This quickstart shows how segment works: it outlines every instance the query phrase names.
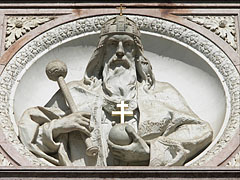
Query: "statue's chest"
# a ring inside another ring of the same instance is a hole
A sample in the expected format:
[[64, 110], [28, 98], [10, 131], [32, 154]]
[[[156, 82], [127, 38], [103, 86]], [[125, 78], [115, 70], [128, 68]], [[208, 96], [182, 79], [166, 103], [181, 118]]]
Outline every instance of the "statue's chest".
[[[121, 115], [115, 116], [114, 116], [103, 110], [103, 114], [101, 122], [102, 126], [104, 126], [108, 127], [108, 130], [105, 130], [107, 131], [105, 132], [110, 131], [109, 128], [110, 128], [116, 124], [119, 124], [121, 121]], [[137, 133], [138, 129], [139, 119], [140, 118], [138, 109], [133, 111], [133, 115], [131, 116], [124, 116], [124, 123], [126, 123], [130, 125], [134, 128]]]
[[[159, 107], [159, 109], [149, 109], [148, 105], [147, 104], [143, 107], [145, 108], [141, 107], [141, 111], [140, 109], [135, 110], [133, 116], [126, 116], [124, 120], [125, 120], [124, 123], [131, 125], [140, 136], [146, 139], [151, 139], [158, 136], [162, 135], [163, 133], [166, 129], [172, 118], [169, 110], [163, 106]], [[110, 114], [103, 111], [103, 115], [101, 124], [104, 130], [105, 136], [107, 137], [110, 130], [114, 125], [120, 123], [120, 116], [113, 116]], [[154, 102], [152, 102], [151, 105], [152, 106]], [[157, 104], [158, 108], [159, 104]]]
[[147, 102], [143, 102], [139, 104], [140, 116], [139, 122], [138, 133], [141, 137], [147, 140], [148, 139], [152, 139], [156, 137], [161, 136], [167, 128], [172, 119], [172, 114], [170, 110], [162, 103], [158, 101], [152, 100], [153, 101], [149, 100]]

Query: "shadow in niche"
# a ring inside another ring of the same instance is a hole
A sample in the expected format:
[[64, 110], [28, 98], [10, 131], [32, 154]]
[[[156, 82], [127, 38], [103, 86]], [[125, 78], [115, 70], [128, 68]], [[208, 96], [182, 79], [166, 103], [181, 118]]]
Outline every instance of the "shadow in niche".
[[202, 151], [200, 151], [190, 158], [186, 160], [186, 163], [185, 161], [184, 165], [191, 161], [192, 160], [193, 160], [203, 152], [212, 142], [208, 143], [205, 147], [204, 146]]
[[[199, 56], [195, 53], [189, 49], [181, 45], [179, 45], [175, 42], [164, 38], [157, 38], [153, 35], [149, 35], [147, 34], [142, 37], [142, 41], [144, 42], [144, 47], [145, 51], [149, 51], [157, 54], [163, 56], [178, 60], [183, 62], [189, 65], [199, 68], [209, 74], [214, 78], [218, 78], [216, 74], [208, 64]], [[161, 43], [159, 43], [159, 39], [161, 39]]]

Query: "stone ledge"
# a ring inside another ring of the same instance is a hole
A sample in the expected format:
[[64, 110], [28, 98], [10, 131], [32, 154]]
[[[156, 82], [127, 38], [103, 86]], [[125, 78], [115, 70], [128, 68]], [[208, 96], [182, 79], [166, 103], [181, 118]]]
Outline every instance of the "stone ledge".
[[87, 167], [28, 167], [0, 167], [0, 179], [27, 179], [31, 178], [38, 179], [50, 179], [55, 178], [59, 179], [64, 178], [70, 178], [74, 179], [78, 178], [85, 179], [116, 179], [120, 178], [122, 179], [126, 178], [137, 179], [141, 178], [150, 179], [179, 179], [177, 178], [186, 179], [206, 179], [213, 178], [236, 179], [240, 179], [240, 172], [239, 167], [234, 168], [218, 167], [200, 167], [196, 168], [188, 167], [162, 167], [160, 168], [146, 167]]

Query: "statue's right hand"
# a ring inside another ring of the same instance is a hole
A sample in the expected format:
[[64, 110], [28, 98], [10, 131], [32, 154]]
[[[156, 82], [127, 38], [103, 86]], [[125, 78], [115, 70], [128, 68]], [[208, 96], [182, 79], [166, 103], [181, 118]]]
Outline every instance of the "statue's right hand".
[[51, 121], [52, 124], [53, 122], [53, 138], [55, 138], [59, 135], [64, 133], [68, 133], [74, 131], [79, 131], [87, 135], [88, 136], [90, 136], [90, 117], [91, 117], [90, 113], [84, 112], [76, 112], [62, 118]]

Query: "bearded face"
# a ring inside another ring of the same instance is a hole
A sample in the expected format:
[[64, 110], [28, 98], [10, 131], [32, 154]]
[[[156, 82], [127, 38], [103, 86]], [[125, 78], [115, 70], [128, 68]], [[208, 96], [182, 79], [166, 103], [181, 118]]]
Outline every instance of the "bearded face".
[[130, 101], [136, 98], [136, 88], [137, 78], [136, 73], [135, 62], [136, 46], [132, 37], [128, 35], [112, 35], [106, 43], [106, 46], [104, 58], [104, 63], [105, 61], [103, 72], [103, 90], [108, 99], [114, 102], [119, 103], [121, 100]]
[[110, 37], [106, 43], [106, 49], [104, 58], [106, 63], [109, 65], [109, 68], [114, 69], [117, 67], [121, 67], [122, 66], [127, 69], [129, 69], [131, 65], [134, 65], [135, 66], [134, 60], [136, 48], [135, 50], [135, 44], [132, 37], [128, 35], [114, 35]]

